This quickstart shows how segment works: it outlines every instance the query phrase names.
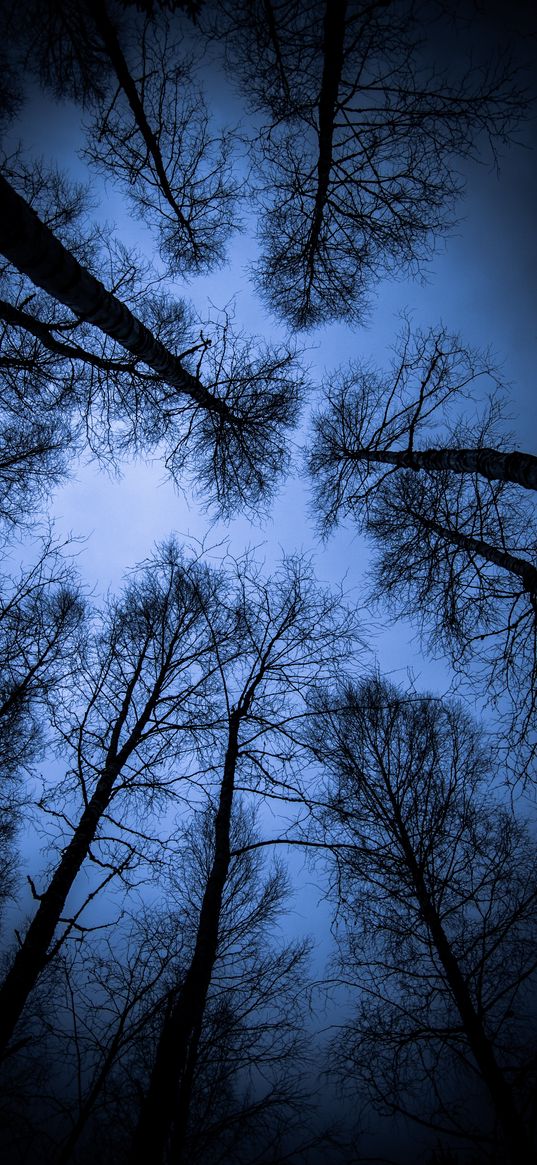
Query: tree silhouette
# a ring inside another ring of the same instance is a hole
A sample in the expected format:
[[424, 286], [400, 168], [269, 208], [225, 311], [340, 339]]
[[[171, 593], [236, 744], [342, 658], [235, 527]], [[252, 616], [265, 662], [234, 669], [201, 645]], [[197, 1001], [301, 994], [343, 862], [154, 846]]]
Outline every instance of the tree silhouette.
[[[472, 660], [481, 661], [489, 690], [502, 701], [507, 694], [511, 740], [533, 749], [532, 725], [536, 691], [536, 639], [537, 563], [533, 513], [526, 490], [532, 487], [535, 457], [513, 450], [505, 429], [502, 400], [493, 394], [474, 424], [457, 414], [481, 378], [489, 381], [495, 374], [490, 362], [444, 331], [412, 332], [407, 324], [400, 339], [392, 367], [385, 377], [367, 365], [354, 364], [336, 373], [328, 387], [328, 404], [314, 419], [314, 435], [308, 457], [319, 524], [325, 534], [346, 516], [372, 539], [378, 551], [372, 570], [371, 598], [389, 603], [393, 611], [418, 621], [433, 649], [447, 652], [456, 668], [463, 671]], [[438, 440], [436, 430], [439, 425], [448, 427]]]
[[85, 606], [80, 583], [66, 549], [49, 537], [42, 539], [37, 559], [32, 563], [10, 573], [9, 545], [0, 540], [5, 556], [3, 573], [0, 577], [0, 907], [13, 893], [16, 885], [15, 836], [25, 817], [28, 799], [27, 780], [46, 751], [47, 739], [47, 706], [59, 684], [69, 681], [76, 669], [83, 643]]
[[[56, 690], [54, 716], [56, 727], [73, 757], [74, 768], [68, 776], [66, 793], [70, 795], [70, 815], [59, 814], [68, 829], [57, 864], [42, 893], [30, 882], [39, 907], [16, 951], [0, 989], [2, 1054], [9, 1054], [9, 1043], [29, 996], [42, 973], [78, 921], [85, 905], [65, 919], [66, 901], [83, 863], [90, 857], [96, 860], [94, 845], [103, 850], [97, 862], [104, 885], [125, 874], [137, 852], [136, 842], [123, 831], [121, 802], [145, 797], [146, 811], [185, 775], [198, 721], [205, 723], [210, 715], [210, 674], [214, 670], [213, 641], [206, 635], [205, 606], [210, 602], [215, 579], [197, 560], [183, 560], [173, 542], [135, 575], [119, 602], [113, 603], [78, 675], [62, 700]], [[181, 771], [170, 780], [165, 763], [182, 755]], [[77, 821], [74, 815], [73, 797], [81, 805]], [[212, 632], [216, 638], [218, 621], [215, 615]]]
[[[164, 441], [167, 467], [177, 477], [188, 462], [201, 489], [227, 513], [242, 504], [253, 506], [269, 495], [290, 458], [283, 431], [295, 422], [302, 380], [289, 347], [273, 347], [234, 337], [228, 319], [213, 328], [214, 348], [209, 337], [187, 345], [187, 351], [178, 357], [166, 341], [185, 334], [185, 306], [149, 296], [150, 328], [66, 248], [8, 181], [0, 176], [4, 229], [0, 231], [0, 249], [15, 267], [81, 320], [90, 324], [90, 352], [82, 345], [57, 340], [54, 333], [61, 323], [45, 327], [25, 310], [15, 311], [17, 305], [7, 304], [2, 311], [4, 320], [22, 331], [23, 340], [29, 334], [49, 351], [66, 360], [65, 372], [90, 367], [92, 395], [99, 393], [104, 380], [105, 393], [101, 408], [106, 417], [109, 395], [115, 396], [114, 413], [131, 425], [131, 445], [137, 433], [154, 444]], [[91, 353], [94, 327], [133, 356], [135, 364], [118, 359], [116, 352]], [[210, 388], [200, 380], [201, 363], [208, 368]]]
[[237, 183], [231, 178], [230, 157], [232, 138], [230, 134], [211, 135], [209, 117], [202, 92], [192, 84], [192, 68], [168, 22], [148, 20], [131, 47], [136, 62], [130, 70], [105, 3], [101, 0], [90, 8], [116, 76], [120, 92], [129, 104], [131, 120], [118, 107], [118, 88], [98, 111], [88, 134], [87, 156], [106, 174], [125, 187], [141, 217], [158, 226], [160, 253], [172, 272], [205, 272], [224, 260], [228, 237], [236, 226]]
[[238, 564], [238, 600], [234, 596], [235, 640], [242, 644], [236, 660], [219, 653], [220, 674], [225, 710], [224, 721], [218, 732], [213, 763], [217, 782], [214, 797], [211, 855], [201, 901], [193, 954], [162, 1026], [154, 1064], [129, 1160], [133, 1163], [145, 1161], [150, 1151], [156, 1162], [183, 1159], [192, 1093], [192, 1076], [218, 949], [223, 903], [232, 861], [230, 835], [235, 794], [242, 789], [261, 794], [284, 792], [292, 770], [303, 753], [297, 728], [304, 712], [303, 698], [309, 686], [337, 669], [349, 650], [354, 624], [335, 598], [316, 589], [306, 562], [290, 559], [267, 581], [245, 561]]
[[358, 2], [313, 0], [307, 6], [297, 0], [219, 5], [216, 31], [225, 36], [230, 68], [243, 76], [243, 91], [252, 107], [265, 118], [256, 147], [258, 201], [260, 205], [262, 255], [256, 267], [256, 279], [268, 306], [298, 329], [335, 319], [363, 319], [370, 287], [385, 273], [415, 270], [434, 249], [434, 239], [452, 224], [454, 204], [464, 185], [454, 172], [453, 160], [477, 156], [479, 134], [493, 144], [508, 139], [519, 115], [522, 98], [510, 70], [501, 63], [455, 69], [456, 51], [448, 67], [437, 66], [440, 38], [453, 36], [453, 28], [443, 22], [440, 8], [427, 20], [433, 38], [428, 41], [420, 8], [412, 3]]
[[[537, 969], [534, 949], [537, 901], [534, 842], [509, 809], [493, 798], [490, 786], [496, 774], [493, 756], [460, 706], [401, 691], [378, 678], [318, 694], [310, 740], [315, 754], [326, 769], [326, 809], [323, 819], [323, 840], [336, 841], [333, 891], [343, 921], [341, 975], [363, 993], [355, 1016], [334, 1048], [342, 1073], [363, 1086], [381, 1112], [404, 1113], [439, 1130], [494, 1141], [495, 1132], [510, 1162], [532, 1160], [532, 1081], [535, 1059], [535, 1031], [530, 999]], [[493, 1116], [476, 1125], [464, 1091], [477, 1079], [488, 1096]]]
[[[529, 489], [537, 489], [537, 457], [511, 447], [505, 419], [506, 394], [499, 396], [499, 377], [488, 354], [475, 351], [442, 327], [422, 331], [405, 320], [389, 368], [384, 372], [363, 361], [354, 361], [327, 378], [324, 407], [315, 415], [308, 467], [314, 483], [316, 508], [326, 532], [347, 513], [359, 517], [386, 478], [400, 469], [419, 471], [443, 471], [516, 484]], [[468, 415], [468, 404], [477, 398], [484, 402], [479, 415], [473, 424]]]

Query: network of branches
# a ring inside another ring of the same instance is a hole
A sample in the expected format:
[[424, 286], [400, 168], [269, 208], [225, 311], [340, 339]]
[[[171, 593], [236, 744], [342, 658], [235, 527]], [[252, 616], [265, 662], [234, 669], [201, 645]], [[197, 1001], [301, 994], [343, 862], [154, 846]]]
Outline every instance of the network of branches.
[[[0, 544], [4, 558], [0, 574], [0, 1152], [11, 1165], [175, 1165], [346, 1165], [403, 1158], [408, 1146], [425, 1165], [531, 1165], [536, 1151], [537, 852], [531, 815], [523, 811], [537, 751], [537, 614], [536, 455], [518, 448], [511, 432], [509, 388], [494, 356], [434, 321], [418, 327], [409, 311], [381, 367], [367, 359], [364, 326], [381, 279], [412, 283], [453, 227], [473, 162], [497, 163], [529, 112], [518, 42], [497, 46], [479, 7], [418, 0], [7, 0], [0, 15]], [[312, 532], [327, 543], [344, 524], [373, 551], [369, 574], [330, 588], [316, 578], [314, 555], [241, 549], [216, 534], [155, 540], [112, 591], [88, 584], [79, 532], [59, 537], [55, 495], [85, 465], [115, 476], [131, 461], [153, 463], [212, 522], [246, 515], [256, 532], [284, 481], [310, 485]], [[371, 617], [416, 629], [422, 649], [450, 669], [450, 697], [384, 680], [371, 646]], [[29, 102], [38, 100], [52, 121], [60, 103], [76, 125], [76, 155], [66, 161], [46, 133], [47, 157], [18, 134]], [[307, 364], [299, 333], [333, 323], [352, 326], [353, 360], [319, 374]], [[262, 336], [241, 326], [241, 299], [214, 306], [211, 281], [235, 271], [245, 248], [257, 250], [243, 277], [266, 314]], [[333, 952], [322, 969], [316, 943], [322, 936]], [[402, 1143], [383, 1157], [385, 1127]], [[107, 219], [107, 200], [122, 207], [116, 227]], [[486, 712], [481, 726], [468, 712], [469, 700]], [[314, 883], [316, 906], [303, 926]]]

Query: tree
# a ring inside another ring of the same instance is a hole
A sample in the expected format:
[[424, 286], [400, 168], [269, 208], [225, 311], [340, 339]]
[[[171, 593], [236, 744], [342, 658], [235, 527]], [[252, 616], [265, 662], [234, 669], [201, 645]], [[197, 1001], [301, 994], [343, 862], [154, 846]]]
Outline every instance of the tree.
[[[76, 669], [84, 639], [85, 603], [72, 561], [65, 555], [65, 546], [59, 546], [51, 536], [43, 539], [37, 560], [10, 575], [3, 573], [0, 577], [0, 904], [15, 887], [13, 843], [28, 794], [23, 785], [24, 778], [32, 774], [36, 761], [42, 757], [47, 740], [47, 705], [58, 685], [67, 681]], [[6, 554], [4, 570], [14, 565]]]
[[[68, 799], [68, 813], [51, 810], [63, 826], [59, 858], [45, 889], [40, 893], [30, 881], [38, 908], [15, 953], [0, 990], [2, 1053], [9, 1053], [9, 1043], [30, 994], [43, 971], [60, 948], [67, 934], [78, 926], [85, 903], [68, 918], [63, 917], [67, 899], [83, 863], [90, 857], [100, 871], [103, 885], [126, 874], [147, 831], [130, 833], [121, 803], [132, 804], [142, 797], [146, 814], [172, 793], [177, 781], [188, 776], [188, 764], [198, 726], [210, 720], [214, 643], [218, 644], [218, 617], [215, 612], [208, 636], [205, 610], [215, 599], [216, 576], [194, 558], [189, 562], [172, 542], [134, 574], [121, 599], [111, 603], [89, 649], [82, 669], [63, 694], [55, 692], [54, 723], [74, 762], [62, 794]], [[176, 763], [179, 771], [169, 775], [170, 760]]]
[[196, 52], [188, 21], [151, 7], [144, 16], [121, 3], [50, 1], [44, 4], [31, 4], [19, 30], [21, 58], [39, 72], [42, 83], [63, 99], [68, 96], [83, 104], [91, 113], [85, 154], [100, 170], [123, 187], [139, 215], [156, 231], [162, 257], [172, 272], [206, 272], [223, 261], [228, 237], [237, 226], [236, 209], [238, 186], [229, 169], [232, 134], [211, 132], [203, 92], [194, 84], [193, 69]]
[[[375, 542], [378, 552], [372, 573], [371, 597], [388, 601], [394, 611], [418, 620], [432, 647], [447, 652], [453, 664], [462, 671], [475, 659], [483, 661], [489, 690], [501, 701], [507, 693], [510, 740], [533, 749], [532, 726], [536, 692], [536, 637], [537, 567], [533, 513], [520, 487], [532, 488], [536, 458], [512, 449], [504, 430], [502, 400], [493, 395], [475, 424], [469, 424], [456, 413], [481, 377], [490, 380], [495, 373], [488, 360], [442, 330], [412, 335], [408, 324], [400, 338], [394, 364], [385, 378], [374, 369], [357, 364], [337, 373], [328, 388], [328, 406], [316, 416], [308, 463], [315, 490], [315, 507], [325, 534], [346, 515]], [[428, 447], [428, 433], [446, 422], [450, 427], [438, 446]]]
[[232, 595], [235, 630], [233, 641], [242, 644], [239, 654], [229, 657], [219, 652], [219, 667], [225, 713], [215, 741], [212, 763], [216, 779], [210, 859], [200, 907], [192, 957], [163, 1022], [149, 1085], [129, 1158], [133, 1165], [146, 1160], [151, 1152], [155, 1162], [183, 1160], [192, 1096], [192, 1081], [198, 1054], [199, 1042], [221, 936], [222, 906], [232, 866], [231, 829], [236, 793], [241, 791], [277, 797], [281, 790], [284, 794], [293, 770], [302, 753], [298, 729], [304, 710], [303, 697], [312, 683], [335, 671], [348, 652], [353, 632], [352, 618], [341, 609], [338, 599], [317, 589], [306, 563], [290, 559], [266, 582], [252, 564], [238, 563], [237, 592]]
[[65, 554], [65, 548], [48, 536], [42, 542], [39, 556], [35, 562], [22, 568], [11, 579], [4, 573], [0, 578], [0, 765], [2, 785], [6, 788], [24, 769], [28, 770], [43, 744], [43, 713], [57, 686], [71, 678], [76, 669], [83, 640], [85, 605], [73, 564]]
[[[486, 1141], [498, 1135], [505, 1154], [513, 1162], [531, 1161], [535, 1032], [532, 995], [537, 969], [534, 946], [537, 909], [535, 846], [528, 831], [490, 790], [497, 773], [493, 755], [459, 705], [404, 692], [378, 678], [317, 693], [310, 746], [326, 772], [325, 811], [321, 816], [323, 841], [334, 844], [333, 891], [340, 919], [345, 922], [340, 975], [362, 993], [356, 1013], [335, 1050], [341, 1072], [356, 1085], [358, 1078], [380, 1112], [405, 1114], [440, 1131]], [[492, 1117], [483, 1111], [483, 1094], [487, 1095]]]
[[[149, 906], [140, 899], [112, 927], [67, 940], [47, 980], [40, 982], [41, 1004], [31, 1020], [32, 1037], [9, 1062], [9, 1075], [15, 1085], [3, 1123], [3, 1146], [9, 1165], [29, 1158], [63, 1165], [74, 1159], [82, 1164], [97, 1152], [102, 1161], [123, 1162], [165, 1012], [192, 955], [203, 888], [212, 859], [213, 835], [212, 812], [189, 814], [156, 871], [158, 896]], [[315, 1127], [312, 1103], [302, 1079], [312, 1064], [305, 1032], [309, 991], [306, 940], [283, 942], [273, 934], [290, 894], [285, 872], [276, 862], [268, 872], [263, 867], [254, 820], [237, 802], [231, 827], [232, 859], [222, 906], [218, 948], [192, 1079], [192, 1095], [186, 1141], [186, 1158], [198, 1165], [212, 1165], [215, 1161], [253, 1163], [264, 1153], [274, 1159], [308, 1161], [307, 1151], [324, 1143], [324, 1129]], [[44, 1080], [38, 1093], [35, 1081]]]
[[[455, 36], [440, 7], [426, 13], [411, 0], [337, 1], [261, 0], [257, 3], [219, 5], [216, 31], [226, 36], [226, 47], [233, 75], [242, 74], [243, 90], [254, 109], [269, 120], [261, 127], [256, 148], [257, 196], [260, 206], [262, 255], [256, 267], [256, 279], [268, 306], [295, 327], [302, 328], [339, 318], [351, 321], [363, 318], [370, 287], [386, 272], [414, 271], [434, 249], [434, 238], [453, 224], [453, 207], [464, 183], [454, 172], [453, 159], [478, 157], [483, 137], [491, 144], [508, 140], [519, 116], [522, 98], [510, 69], [499, 62], [454, 68], [460, 46], [446, 59], [442, 42]], [[464, 52], [468, 49], [469, 31], [466, 25]]]
[[[368, 501], [387, 477], [401, 469], [419, 471], [443, 471], [510, 483], [537, 490], [537, 456], [513, 448], [506, 430], [505, 397], [499, 396], [499, 377], [488, 354], [475, 351], [442, 327], [414, 331], [406, 318], [388, 370], [384, 372], [365, 362], [354, 361], [331, 376], [325, 386], [326, 405], [315, 415], [308, 463], [316, 491], [316, 503], [324, 529], [328, 531], [344, 514], [367, 510]], [[480, 414], [473, 423], [468, 416], [468, 404], [477, 398], [483, 403]]]
[[[111, 378], [119, 399], [119, 416], [122, 421], [126, 413], [142, 414], [142, 427], [147, 424], [154, 444], [164, 441], [166, 462], [173, 476], [183, 469], [188, 460], [199, 484], [225, 513], [242, 503], [254, 506], [270, 493], [290, 457], [282, 439], [283, 430], [295, 422], [302, 378], [294, 375], [293, 355], [289, 348], [276, 349], [246, 341], [233, 341], [228, 321], [216, 331], [214, 351], [205, 339], [188, 347], [186, 363], [153, 331], [68, 250], [5, 178], [0, 176], [0, 249], [12, 265], [76, 316], [118, 344], [135, 358], [134, 373], [142, 363], [142, 375], [131, 382], [132, 364], [118, 361], [114, 349], [103, 357], [81, 350], [78, 345], [61, 346], [26, 312], [14, 318], [12, 304], [7, 307], [9, 321], [76, 365], [90, 365]], [[157, 301], [154, 307], [162, 331], [184, 327], [184, 307]], [[200, 349], [210, 371], [210, 388], [200, 381]], [[120, 390], [127, 383], [127, 410]], [[188, 362], [197, 365], [196, 372], [189, 371]], [[143, 375], [146, 365], [154, 375]]]

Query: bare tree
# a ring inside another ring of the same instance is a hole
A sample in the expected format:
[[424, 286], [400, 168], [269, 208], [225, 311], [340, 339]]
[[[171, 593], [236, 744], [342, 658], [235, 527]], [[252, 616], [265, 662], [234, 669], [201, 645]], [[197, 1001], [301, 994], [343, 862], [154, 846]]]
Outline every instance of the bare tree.
[[[41, 1011], [32, 1018], [33, 1037], [9, 1063], [10, 1076], [19, 1083], [4, 1119], [3, 1136], [10, 1165], [30, 1155], [62, 1165], [74, 1159], [82, 1163], [96, 1153], [104, 1161], [124, 1161], [141, 1093], [145, 1086], [161, 1023], [192, 953], [202, 892], [212, 858], [213, 836], [212, 812], [194, 814], [169, 847], [155, 886], [160, 896], [151, 906], [131, 903], [126, 916], [106, 932], [85, 933], [83, 941], [67, 941], [53, 969], [52, 983], [41, 982]], [[274, 1160], [307, 1161], [307, 1151], [323, 1144], [323, 1128], [316, 1128], [314, 1107], [303, 1077], [311, 1068], [311, 1042], [306, 1036], [309, 989], [306, 941], [283, 942], [273, 934], [289, 898], [288, 880], [279, 865], [264, 871], [253, 818], [236, 804], [231, 829], [233, 856], [223, 902], [218, 948], [192, 1079], [192, 1095], [186, 1141], [187, 1160], [204, 1165], [231, 1161], [248, 1165], [264, 1154]], [[37, 1098], [31, 1084], [42, 1076], [42, 1057], [47, 1060], [47, 1081]], [[24, 1135], [19, 1114], [32, 1114]]]
[[[111, 603], [76, 681], [54, 703], [55, 727], [72, 756], [73, 766], [65, 782], [66, 811], [57, 809], [59, 790], [55, 790], [51, 810], [61, 827], [61, 851], [45, 890], [40, 893], [30, 881], [38, 908], [19, 945], [0, 990], [2, 1050], [4, 1054], [28, 998], [43, 971], [72, 930], [81, 929], [79, 919], [87, 902], [114, 879], [125, 875], [149, 831], [128, 827], [124, 809], [142, 799], [146, 815], [166, 802], [180, 780], [186, 776], [197, 729], [211, 718], [210, 676], [214, 666], [214, 641], [218, 642], [218, 616], [213, 615], [212, 636], [208, 635], [205, 612], [213, 600], [217, 576], [195, 559], [183, 558], [172, 542], [135, 573], [121, 599]], [[65, 918], [66, 901], [81, 867], [91, 857], [100, 875], [100, 884], [91, 889], [87, 900]], [[170, 773], [170, 761], [177, 767]]]
[[[56, 407], [51, 409], [61, 432], [73, 404], [68, 388], [82, 375], [80, 411], [90, 433], [96, 424], [92, 447], [98, 447], [97, 433], [104, 431], [113, 448], [152, 448], [161, 442], [169, 471], [176, 479], [188, 468], [201, 490], [226, 513], [242, 504], [254, 506], [270, 495], [291, 457], [283, 432], [295, 423], [304, 380], [290, 346], [271, 346], [234, 336], [229, 318], [208, 324], [208, 335], [195, 336], [190, 312], [182, 305], [148, 291], [149, 274], [119, 247], [108, 256], [111, 291], [91, 272], [104, 263], [102, 253], [91, 253], [91, 243], [83, 243], [88, 257], [84, 260], [68, 249], [6, 179], [0, 178], [0, 195], [5, 201], [5, 228], [0, 245], [9, 261], [30, 281], [30, 299], [36, 286], [45, 290], [44, 318], [28, 311], [28, 282], [21, 284], [19, 302], [0, 303], [0, 315], [15, 338], [6, 360], [15, 379], [13, 395], [20, 394], [19, 371], [27, 366], [30, 382], [43, 375], [52, 353], [62, 389]], [[119, 358], [116, 343], [130, 354], [130, 359]], [[132, 299], [143, 320], [127, 306]], [[208, 374], [209, 386], [200, 380], [203, 370]], [[119, 298], [126, 283], [127, 302]], [[56, 314], [58, 303], [70, 311]]]
[[520, 487], [532, 488], [535, 457], [513, 450], [505, 429], [504, 406], [500, 397], [491, 395], [474, 423], [460, 416], [480, 379], [490, 383], [495, 374], [490, 362], [441, 330], [412, 334], [408, 325], [401, 336], [392, 367], [385, 378], [376, 370], [359, 364], [337, 373], [328, 389], [328, 406], [315, 417], [314, 438], [308, 457], [321, 529], [326, 533], [345, 516], [375, 541], [378, 552], [372, 571], [370, 594], [374, 601], [387, 601], [394, 612], [418, 621], [433, 650], [445, 651], [461, 673], [473, 661], [482, 669], [486, 684], [510, 722], [510, 740], [533, 748], [532, 726], [537, 682], [536, 657], [537, 547], [533, 511], [528, 494]]
[[338, 667], [348, 652], [353, 629], [352, 618], [342, 610], [338, 599], [318, 591], [306, 563], [290, 559], [268, 583], [248, 563], [239, 563], [237, 595], [232, 596], [237, 639], [242, 647], [237, 660], [219, 654], [220, 674], [226, 713], [214, 745], [213, 761], [216, 784], [213, 812], [211, 856], [199, 911], [193, 954], [163, 1023], [150, 1081], [130, 1155], [132, 1163], [146, 1161], [149, 1152], [157, 1163], [184, 1158], [192, 1094], [192, 1084], [202, 1027], [217, 956], [222, 920], [222, 907], [232, 866], [231, 827], [234, 801], [237, 790], [275, 796], [284, 791], [302, 750], [297, 729], [304, 711], [304, 696], [310, 685]]
[[[131, 26], [129, 52], [133, 62], [130, 69], [104, 1], [90, 7], [117, 79], [117, 86], [89, 128], [86, 156], [127, 189], [140, 216], [151, 226], [157, 225], [161, 256], [171, 272], [207, 271], [224, 260], [227, 239], [237, 225], [235, 206], [238, 195], [238, 182], [233, 178], [230, 164], [233, 139], [229, 132], [217, 135], [210, 130], [210, 119], [202, 91], [193, 83], [193, 63], [169, 21], [146, 20], [133, 41]], [[128, 102], [129, 118], [121, 107], [121, 97]]]
[[536, 744], [534, 717], [537, 690], [536, 543], [529, 513], [500, 485], [480, 488], [474, 480], [469, 486], [445, 473], [419, 480], [411, 471], [406, 471], [379, 494], [367, 526], [380, 551], [372, 573], [371, 595], [388, 602], [390, 609], [416, 621], [434, 651], [446, 651], [460, 676], [481, 680], [500, 717], [499, 721], [509, 750], [514, 750], [514, 775], [529, 771]]
[[[537, 456], [513, 448], [507, 427], [506, 393], [501, 393], [499, 376], [488, 353], [478, 352], [444, 328], [412, 329], [409, 319], [405, 319], [389, 366], [384, 372], [366, 362], [354, 361], [327, 378], [323, 388], [326, 402], [314, 417], [312, 442], [308, 454], [308, 467], [314, 483], [316, 511], [320, 516], [323, 530], [327, 531], [348, 513], [359, 517], [367, 512], [369, 500], [388, 477], [401, 469], [429, 472], [442, 471], [516, 484], [531, 489], [537, 489]], [[482, 406], [476, 416], [478, 400]]]
[[535, 847], [528, 831], [492, 791], [497, 772], [492, 753], [460, 706], [398, 690], [377, 677], [358, 686], [350, 684], [317, 695], [311, 738], [313, 751], [326, 770], [326, 810], [322, 818], [322, 840], [335, 843], [332, 887], [343, 931], [340, 975], [361, 994], [356, 1014], [334, 1050], [342, 1074], [355, 1084], [359, 1078], [379, 1112], [402, 1113], [439, 1131], [494, 1144], [498, 1136], [504, 1153], [512, 1163], [532, 1160], [535, 1116], [532, 1094], [535, 1065], [535, 1020], [531, 1002], [537, 968], [534, 943], [537, 918]]
[[66, 547], [58, 544], [51, 536], [43, 539], [37, 561], [17, 569], [14, 562], [15, 548], [11, 547], [11, 562], [7, 544], [3, 544], [4, 570], [0, 578], [0, 905], [15, 888], [15, 836], [24, 819], [29, 792], [24, 779], [33, 774], [37, 760], [42, 758], [47, 740], [47, 705], [58, 685], [67, 681], [76, 669], [83, 647], [85, 606], [78, 579]]
[[[478, 156], [483, 140], [492, 145], [508, 139], [520, 114], [521, 96], [511, 70], [499, 60], [461, 68], [454, 66], [462, 47], [440, 6], [426, 15], [412, 0], [311, 1], [307, 6], [297, 0], [261, 0], [257, 3], [219, 5], [216, 27], [224, 31], [232, 73], [242, 72], [244, 91], [254, 108], [269, 117], [257, 140], [257, 193], [262, 215], [260, 231], [263, 251], [256, 269], [257, 282], [268, 305], [296, 328], [308, 327], [337, 317], [352, 321], [363, 317], [370, 286], [385, 273], [415, 271], [434, 248], [434, 238], [453, 224], [454, 205], [464, 184], [454, 171], [453, 160]], [[464, 52], [477, 39], [466, 24]], [[448, 60], [444, 45], [453, 36], [456, 48]]]
[[[0, 578], [0, 767], [2, 784], [6, 785], [23, 770], [29, 768], [43, 742], [42, 714], [59, 683], [68, 681], [79, 664], [79, 646], [83, 637], [85, 605], [73, 563], [66, 552], [69, 546], [62, 546], [49, 537], [43, 540], [37, 560], [29, 566], [22, 567], [9, 578], [4, 573]], [[5, 566], [13, 565], [6, 556]]]
[[45, 3], [31, 4], [19, 23], [20, 55], [25, 66], [37, 68], [42, 82], [62, 98], [70, 96], [91, 110], [86, 156], [126, 189], [138, 212], [158, 232], [162, 257], [172, 271], [206, 271], [223, 260], [228, 237], [236, 226], [237, 183], [231, 178], [229, 163], [232, 134], [211, 131], [203, 94], [193, 77], [193, 47], [190, 21], [162, 11], [166, 7], [178, 9], [184, 5], [146, 5], [145, 15], [113, 0], [96, 0], [95, 4], [80, 0], [49, 0]]

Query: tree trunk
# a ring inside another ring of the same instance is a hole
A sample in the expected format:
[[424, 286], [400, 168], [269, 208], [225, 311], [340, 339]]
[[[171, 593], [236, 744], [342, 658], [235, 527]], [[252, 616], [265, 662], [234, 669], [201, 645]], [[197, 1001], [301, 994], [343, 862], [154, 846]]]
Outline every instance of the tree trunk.
[[217, 951], [222, 899], [230, 862], [230, 828], [241, 712], [236, 710], [231, 715], [219, 804], [214, 827], [214, 856], [202, 902], [193, 956], [178, 995], [163, 1024], [148, 1090], [142, 1109], [129, 1160], [129, 1165], [164, 1165], [170, 1145], [174, 1164], [182, 1159], [188, 1121], [196, 1044], [200, 1032]]
[[188, 396], [200, 406], [231, 422], [238, 420], [224, 402], [207, 390], [116, 296], [106, 290], [103, 284], [78, 262], [5, 179], [0, 174], [0, 251], [14, 266], [55, 299], [69, 308], [78, 318], [94, 325], [154, 371], [166, 383]]
[[148, 154], [152, 158], [162, 191], [178, 222], [188, 236], [194, 256], [197, 249], [194, 235], [191, 226], [183, 214], [175, 199], [168, 180], [157, 138], [149, 125], [142, 102], [119, 43], [116, 30], [109, 17], [105, 0], [92, 0], [91, 9], [96, 26], [103, 40], [118, 81], [127, 98], [136, 123], [144, 141]]
[[103, 771], [93, 795], [86, 807], [70, 842], [63, 852], [60, 862], [46, 890], [40, 897], [39, 906], [0, 989], [0, 1058], [8, 1054], [8, 1045], [29, 995], [47, 963], [49, 947], [62, 914], [67, 897], [95, 836], [99, 821], [108, 806], [118, 770], [116, 765]]
[[334, 127], [344, 56], [345, 18], [347, 5], [346, 0], [327, 0], [324, 22], [323, 57], [323, 69], [321, 87], [318, 102], [319, 126], [319, 151], [317, 165], [317, 182], [314, 207], [307, 245], [308, 261], [311, 279], [327, 199], [333, 158], [333, 143]]
[[39, 906], [0, 989], [0, 1059], [8, 1053], [7, 1046], [30, 994], [49, 959], [49, 947], [61, 918], [66, 900], [96, 834], [99, 822], [108, 807], [117, 777], [136, 747], [156, 705], [165, 676], [164, 669], [159, 673], [149, 698], [124, 744], [119, 748], [120, 735], [125, 723], [135, 688], [141, 672], [144, 656], [141, 652], [124, 696], [121, 708], [112, 732], [105, 765], [99, 778], [94, 793], [87, 803], [69, 844], [64, 850], [59, 863], [45, 892], [39, 896]]
[[512, 1165], [530, 1165], [533, 1157], [524, 1129], [521, 1116], [517, 1110], [511, 1088], [495, 1057], [494, 1049], [487, 1035], [481, 1018], [477, 1013], [463, 973], [445, 932], [438, 912], [430, 897], [403, 821], [398, 813], [398, 828], [407, 864], [413, 880], [417, 898], [426, 924], [445, 972], [448, 986], [459, 1013], [469, 1045], [489, 1094], [503, 1134]]
[[471, 449], [442, 448], [417, 451], [381, 451], [364, 449], [352, 450], [345, 449], [345, 456], [352, 460], [386, 464], [414, 470], [445, 470], [461, 474], [478, 474], [490, 480], [509, 481], [529, 489], [537, 489], [537, 457], [528, 453], [516, 451], [505, 452], [484, 447]]
[[527, 561], [482, 540], [466, 534], [455, 528], [448, 528], [418, 512], [409, 509], [410, 516], [421, 526], [473, 555], [475, 554], [515, 575], [522, 581], [524, 590], [531, 596], [537, 596], [537, 568]]

